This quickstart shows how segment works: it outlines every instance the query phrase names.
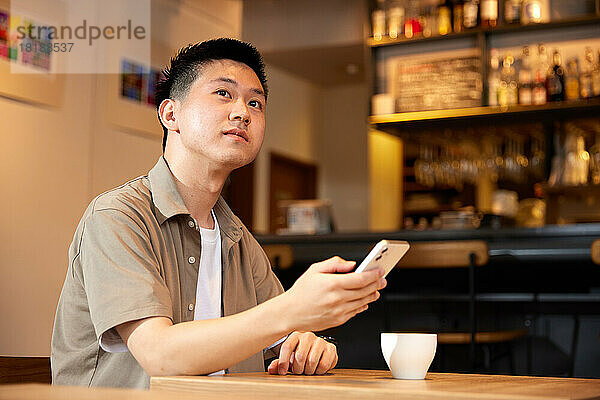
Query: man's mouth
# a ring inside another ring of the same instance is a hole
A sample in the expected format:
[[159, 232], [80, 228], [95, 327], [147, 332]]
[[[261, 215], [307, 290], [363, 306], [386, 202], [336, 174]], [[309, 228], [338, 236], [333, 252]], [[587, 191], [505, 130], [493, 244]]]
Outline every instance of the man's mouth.
[[237, 129], [230, 129], [232, 130], [224, 131], [223, 134], [226, 135], [232, 135], [237, 136], [243, 139], [247, 142], [249, 141], [247, 132], [245, 130]]

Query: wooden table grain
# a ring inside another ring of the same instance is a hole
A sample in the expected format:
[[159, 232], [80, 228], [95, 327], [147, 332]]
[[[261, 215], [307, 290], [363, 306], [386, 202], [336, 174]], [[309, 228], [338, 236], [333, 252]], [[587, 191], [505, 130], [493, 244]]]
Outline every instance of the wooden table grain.
[[317, 399], [349, 400], [354, 399], [414, 399], [418, 400], [433, 399], [484, 399], [488, 400], [543, 399], [547, 400], [562, 399], [600, 399], [600, 379], [583, 379], [444, 373], [429, 373], [424, 380], [394, 380], [389, 371], [367, 370], [336, 369], [324, 376], [306, 376], [296, 375], [276, 376], [265, 373], [248, 373], [217, 376], [151, 377], [151, 392], [163, 391], [172, 393], [176, 391], [185, 394], [193, 393], [199, 399], [267, 399], [271, 400], [288, 399], [292, 400]]
[[158, 391], [112, 388], [96, 388], [68, 386], [53, 386], [49, 384], [31, 383], [26, 384], [6, 384], [0, 385], [0, 400], [197, 400], [202, 397], [189, 393]]

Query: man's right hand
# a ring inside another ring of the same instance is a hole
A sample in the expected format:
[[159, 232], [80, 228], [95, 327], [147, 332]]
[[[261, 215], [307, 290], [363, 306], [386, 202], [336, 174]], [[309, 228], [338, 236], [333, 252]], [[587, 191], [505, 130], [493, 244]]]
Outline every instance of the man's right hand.
[[347, 273], [353, 270], [355, 261], [346, 261], [337, 256], [312, 265], [306, 271], [285, 294], [290, 302], [289, 315], [295, 330], [302, 331], [319, 331], [343, 324], [355, 315], [367, 309], [368, 304], [378, 299], [380, 295], [378, 291], [386, 286], [386, 281], [383, 277], [384, 272], [381, 268], [359, 273]]

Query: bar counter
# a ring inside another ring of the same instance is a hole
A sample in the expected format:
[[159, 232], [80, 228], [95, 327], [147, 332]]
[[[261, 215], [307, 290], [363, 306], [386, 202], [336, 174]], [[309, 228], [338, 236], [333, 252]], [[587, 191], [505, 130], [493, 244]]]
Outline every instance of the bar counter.
[[[479, 292], [525, 293], [529, 295], [559, 293], [569, 301], [600, 301], [600, 267], [592, 261], [592, 245], [600, 236], [600, 224], [577, 224], [573, 225], [549, 225], [539, 228], [524, 228], [437, 230], [414, 231], [337, 233], [321, 235], [256, 235], [257, 240], [263, 247], [276, 246], [286, 246], [291, 249], [292, 265], [287, 268], [274, 267], [284, 286], [288, 287], [313, 263], [337, 255], [343, 258], [360, 262], [380, 239], [403, 240], [410, 242], [481, 240], [487, 243], [489, 254], [489, 261], [485, 269], [481, 269], [484, 283]], [[387, 293], [405, 289], [396, 286], [390, 279]], [[485, 284], [493, 281], [494, 285]], [[528, 298], [521, 296], [524, 301]]]
[[600, 224], [549, 225], [538, 228], [508, 228], [494, 229], [488, 228], [452, 230], [427, 230], [423, 231], [405, 230], [393, 232], [368, 232], [338, 233], [318, 235], [255, 235], [261, 245], [287, 244], [293, 247], [295, 263], [314, 262], [315, 258], [329, 257], [335, 254], [351, 259], [361, 259], [373, 244], [382, 239], [414, 241], [479, 240], [483, 240], [488, 243], [491, 260], [508, 257], [515, 261], [529, 262], [546, 261], [591, 261], [590, 248], [593, 241], [600, 238]]
[[[558, 300], [600, 302], [600, 267], [592, 261], [592, 245], [600, 236], [600, 224], [595, 224], [551, 225], [538, 228], [523, 228], [440, 230], [381, 232], [338, 233], [319, 235], [256, 235], [257, 240], [263, 247], [276, 246], [286, 246], [291, 250], [292, 264], [287, 268], [274, 267], [284, 286], [289, 287], [310, 264], [337, 255], [343, 258], [360, 262], [380, 239], [403, 240], [410, 242], [481, 240], [488, 244], [489, 261], [485, 269], [480, 269], [483, 285], [478, 292], [522, 293], [517, 298], [526, 302], [536, 295], [536, 300], [544, 299], [546, 295], [560, 294]], [[395, 282], [390, 278], [387, 293], [402, 291], [404, 287], [395, 287]]]

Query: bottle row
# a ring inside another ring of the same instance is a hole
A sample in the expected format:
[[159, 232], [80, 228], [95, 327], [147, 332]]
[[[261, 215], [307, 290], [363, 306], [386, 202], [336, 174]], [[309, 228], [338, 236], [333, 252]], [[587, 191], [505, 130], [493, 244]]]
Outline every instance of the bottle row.
[[501, 56], [496, 48], [491, 50], [490, 65], [488, 80], [488, 105], [492, 106], [531, 105], [542, 105], [548, 102], [585, 99], [600, 96], [600, 49], [595, 51], [590, 47], [585, 47], [584, 52], [579, 56], [573, 56], [563, 62], [560, 48], [552, 49], [552, 55], [543, 43], [536, 46], [524, 46], [518, 56], [508, 52]]
[[499, 18], [499, 0], [440, 0], [436, 2], [425, 0], [377, 0], [377, 7], [372, 13], [372, 36], [374, 40], [382, 40], [385, 36], [394, 39], [405, 37], [409, 39], [420, 36], [428, 37], [438, 35], [444, 35], [454, 32], [460, 32], [478, 27], [487, 28], [494, 28], [499, 24], [499, 20], [504, 24], [526, 24], [550, 22], [550, 0], [506, 0], [502, 1], [503, 19]]

